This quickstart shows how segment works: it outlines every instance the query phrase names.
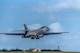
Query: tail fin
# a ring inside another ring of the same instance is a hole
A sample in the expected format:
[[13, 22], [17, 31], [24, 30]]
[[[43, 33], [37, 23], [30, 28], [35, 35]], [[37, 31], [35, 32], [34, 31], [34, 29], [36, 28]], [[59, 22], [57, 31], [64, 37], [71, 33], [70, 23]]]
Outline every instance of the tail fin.
[[24, 26], [25, 31], [28, 31], [28, 29], [25, 23]]

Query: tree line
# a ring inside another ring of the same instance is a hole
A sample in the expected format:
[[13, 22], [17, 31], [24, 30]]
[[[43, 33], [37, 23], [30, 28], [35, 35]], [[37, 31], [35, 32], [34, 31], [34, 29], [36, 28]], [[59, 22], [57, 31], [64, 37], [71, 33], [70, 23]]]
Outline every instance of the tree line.
[[[17, 51], [31, 51], [29, 50], [24, 50], [20, 49], [16, 48], [18, 49], [10, 49], [12, 50], [5, 49], [1, 49], [0, 52], [6, 52]], [[62, 51], [57, 49], [56, 50], [46, 49], [45, 49], [41, 49], [41, 51]]]

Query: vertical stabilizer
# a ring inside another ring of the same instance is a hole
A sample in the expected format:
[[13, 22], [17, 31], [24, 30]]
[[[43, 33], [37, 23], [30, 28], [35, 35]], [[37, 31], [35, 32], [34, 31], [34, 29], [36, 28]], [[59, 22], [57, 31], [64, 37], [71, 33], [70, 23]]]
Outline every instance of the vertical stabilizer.
[[28, 31], [28, 29], [25, 23], [24, 26], [25, 31]]

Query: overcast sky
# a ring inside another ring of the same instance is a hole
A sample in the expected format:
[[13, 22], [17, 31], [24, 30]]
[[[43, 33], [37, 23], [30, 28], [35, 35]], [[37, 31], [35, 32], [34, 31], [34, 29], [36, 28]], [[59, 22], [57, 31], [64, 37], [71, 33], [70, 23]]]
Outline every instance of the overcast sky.
[[21, 36], [12, 36], [0, 35], [0, 49], [6, 48], [7, 49], [19, 48], [22, 49], [36, 48], [45, 49], [56, 49], [59, 44], [61, 50], [66, 51], [80, 51], [80, 45], [79, 47], [80, 43], [80, 0], [0, 0], [0, 32], [14, 32], [10, 30], [24, 29], [23, 26], [24, 22], [28, 27], [28, 28], [32, 30], [35, 29], [40, 28], [42, 26], [48, 26], [51, 30], [53, 33], [54, 31], [57, 32], [65, 31], [69, 32], [69, 34], [53, 35], [47, 36], [42, 38], [38, 40], [31, 40], [30, 38], [26, 39], [21, 38]]

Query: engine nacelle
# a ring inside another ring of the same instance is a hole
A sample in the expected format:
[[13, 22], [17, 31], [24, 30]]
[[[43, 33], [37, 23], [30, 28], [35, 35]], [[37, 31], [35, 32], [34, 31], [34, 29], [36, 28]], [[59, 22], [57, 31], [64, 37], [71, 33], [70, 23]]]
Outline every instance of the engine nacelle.
[[33, 35], [35, 36], [31, 36], [31, 39], [39, 39], [41, 37], [38, 35]]
[[35, 37], [31, 37], [31, 39], [35, 39]]
[[38, 34], [31, 37], [33, 39], [38, 39], [44, 36], [42, 35], [43, 34], [39, 35]]

